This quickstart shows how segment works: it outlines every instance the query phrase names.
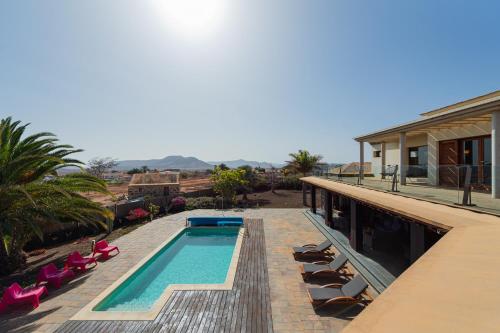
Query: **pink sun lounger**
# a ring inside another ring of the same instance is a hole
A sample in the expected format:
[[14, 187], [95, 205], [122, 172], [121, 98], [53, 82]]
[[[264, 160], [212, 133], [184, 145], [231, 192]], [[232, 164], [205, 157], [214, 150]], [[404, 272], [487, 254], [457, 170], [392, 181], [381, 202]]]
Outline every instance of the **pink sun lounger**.
[[74, 251], [76, 252], [71, 253], [68, 257], [65, 264], [65, 269], [73, 268], [78, 269], [83, 272], [85, 272], [87, 268], [87, 265], [94, 264], [94, 267], [97, 266], [97, 262], [95, 258], [91, 257], [83, 257], [78, 251]]
[[6, 309], [9, 305], [13, 305], [25, 303], [32, 303], [33, 308], [37, 308], [40, 304], [40, 300], [39, 300], [42, 295], [48, 295], [48, 291], [45, 286], [22, 288], [18, 283], [14, 283], [4, 291], [3, 296], [0, 302], [0, 312]]
[[46, 282], [51, 285], [58, 289], [64, 281], [72, 279], [76, 275], [72, 270], [66, 269], [60, 270], [52, 263], [42, 267], [37, 277], [37, 285], [42, 284], [40, 283]]
[[103, 240], [99, 241], [95, 244], [93, 256], [94, 256], [99, 253], [100, 254], [101, 254], [103, 259], [108, 259], [109, 257], [110, 252], [115, 251], [117, 251], [117, 254], [120, 253], [119, 248], [116, 246], [109, 245], [106, 240]]

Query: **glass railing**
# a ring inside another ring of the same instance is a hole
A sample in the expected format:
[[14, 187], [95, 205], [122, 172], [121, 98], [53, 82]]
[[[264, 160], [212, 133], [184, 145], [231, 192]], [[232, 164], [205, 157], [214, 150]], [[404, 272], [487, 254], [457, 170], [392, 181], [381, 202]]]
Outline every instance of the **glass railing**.
[[[390, 165], [375, 167], [370, 170], [365, 170], [361, 178], [359, 166], [349, 173], [335, 172], [316, 172], [315, 176], [330, 180], [399, 194], [442, 203], [466, 206], [476, 209], [500, 214], [500, 199], [493, 199], [491, 194], [492, 186], [492, 165], [486, 163], [471, 165], [440, 165], [436, 167], [424, 165], [406, 165], [401, 168], [397, 165]], [[406, 182], [400, 182], [402, 173]], [[496, 171], [500, 174], [500, 170]]]

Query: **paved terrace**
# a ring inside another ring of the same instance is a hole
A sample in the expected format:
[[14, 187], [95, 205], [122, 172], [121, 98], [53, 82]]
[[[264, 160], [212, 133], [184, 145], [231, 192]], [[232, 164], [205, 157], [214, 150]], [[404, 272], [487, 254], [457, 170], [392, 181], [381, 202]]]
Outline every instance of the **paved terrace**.
[[[257, 318], [251, 322], [249, 331], [260, 332], [259, 327], [276, 332], [340, 332], [350, 321], [352, 315], [356, 315], [360, 310], [355, 308], [341, 316], [334, 317], [327, 313], [316, 313], [309, 302], [307, 294], [307, 287], [312, 286], [304, 283], [299, 273], [300, 262], [294, 261], [290, 247], [299, 244], [323, 241], [324, 237], [306, 218], [302, 209], [254, 209], [240, 212], [230, 211], [224, 212], [225, 215], [242, 215], [247, 218], [262, 219], [263, 232], [261, 245], [266, 247], [259, 252], [265, 254], [268, 274], [269, 296], [271, 311], [262, 309], [266, 315], [259, 323]], [[183, 227], [187, 216], [221, 215], [221, 211], [207, 210], [200, 210], [173, 215], [153, 221], [116, 240], [114, 244], [118, 245], [122, 252], [117, 256], [107, 261], [99, 263], [98, 267], [56, 291], [51, 288], [49, 297], [43, 299], [40, 307], [35, 310], [19, 310], [0, 317], [0, 332], [76, 332], [87, 331], [77, 323], [67, 321], [82, 308], [166, 239]], [[183, 307], [179, 306], [170, 310], [178, 314], [169, 318], [173, 321], [150, 327], [152, 331], [171, 331], [175, 325], [182, 325], [184, 331], [197, 330], [196, 321], [192, 325], [181, 323]], [[205, 323], [214, 318], [213, 325], [204, 326], [209, 330], [217, 325], [217, 313], [206, 307], [213, 298], [207, 297], [205, 309], [201, 312], [201, 322]], [[116, 326], [130, 332], [141, 332], [144, 327], [138, 323], [134, 325]], [[105, 332], [112, 327], [109, 322], [103, 325], [93, 326], [95, 332]], [[243, 315], [243, 311], [235, 313], [235, 316]], [[272, 323], [264, 323], [269, 317]], [[214, 304], [223, 304], [218, 299]], [[166, 305], [176, 303], [174, 299]], [[171, 324], [177, 320], [180, 324]], [[230, 325], [237, 324], [234, 320]], [[254, 312], [246, 311], [248, 315]], [[219, 317], [219, 324], [223, 317]]]
[[500, 327], [500, 318], [498, 314], [500, 310], [500, 218], [495, 216], [388, 193], [314, 177], [306, 177], [301, 180], [308, 183], [346, 196], [364, 203], [400, 214], [414, 220], [440, 227], [451, 229], [444, 237], [423, 255], [388, 287], [383, 293], [346, 327], [343, 332], [349, 333], [426, 332], [489, 332], [498, 331]]

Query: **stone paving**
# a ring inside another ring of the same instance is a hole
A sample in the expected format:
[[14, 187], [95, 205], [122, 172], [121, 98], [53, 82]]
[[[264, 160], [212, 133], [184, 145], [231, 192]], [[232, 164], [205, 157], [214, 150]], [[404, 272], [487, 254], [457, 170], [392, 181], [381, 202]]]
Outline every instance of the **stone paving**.
[[[273, 325], [275, 332], [338, 332], [349, 323], [351, 313], [335, 317], [328, 313], [316, 313], [309, 302], [307, 294], [308, 285], [303, 282], [299, 270], [301, 263], [295, 261], [291, 253], [291, 247], [305, 243], [319, 242], [324, 239], [320, 232], [310, 223], [303, 213], [304, 209], [251, 209], [243, 211], [226, 211], [223, 215], [236, 215], [248, 217], [262, 218], [264, 223], [266, 242], [267, 261], [269, 272]], [[184, 226], [186, 217], [197, 215], [222, 215], [221, 211], [207, 210], [198, 210], [173, 215], [151, 222], [116, 240], [113, 244], [119, 246], [122, 252], [116, 257], [104, 262], [100, 262], [97, 268], [74, 280], [57, 291], [50, 289], [50, 296], [42, 300], [40, 307], [35, 310], [16, 311], [0, 317], [0, 332], [29, 332], [46, 333], [55, 331], [60, 325], [70, 318], [146, 255], [172, 234]], [[354, 316], [359, 310], [352, 310]]]

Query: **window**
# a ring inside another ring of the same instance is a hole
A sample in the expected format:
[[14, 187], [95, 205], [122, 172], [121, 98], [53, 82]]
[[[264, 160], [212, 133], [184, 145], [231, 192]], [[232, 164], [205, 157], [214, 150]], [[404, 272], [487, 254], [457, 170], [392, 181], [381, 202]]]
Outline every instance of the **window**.
[[373, 156], [374, 158], [378, 158], [381, 157], [381, 151], [377, 150], [375, 151], [373, 151]]
[[408, 168], [407, 177], [427, 177], [428, 150], [428, 146], [426, 145], [424, 146], [414, 147], [410, 147], [408, 150], [409, 154], [408, 157]]

